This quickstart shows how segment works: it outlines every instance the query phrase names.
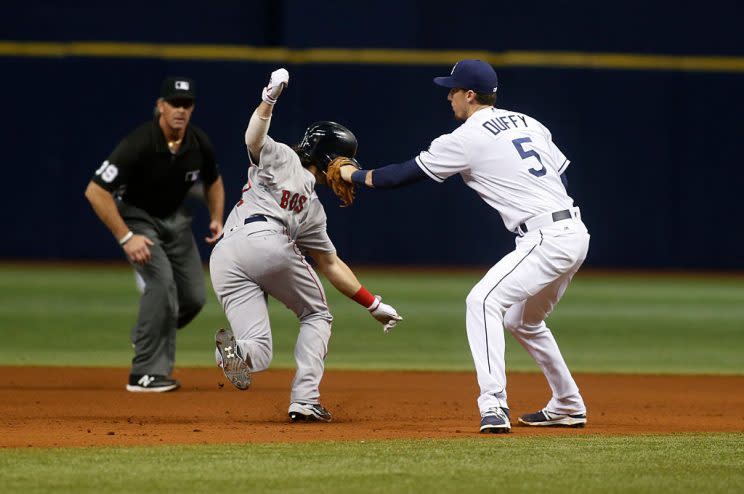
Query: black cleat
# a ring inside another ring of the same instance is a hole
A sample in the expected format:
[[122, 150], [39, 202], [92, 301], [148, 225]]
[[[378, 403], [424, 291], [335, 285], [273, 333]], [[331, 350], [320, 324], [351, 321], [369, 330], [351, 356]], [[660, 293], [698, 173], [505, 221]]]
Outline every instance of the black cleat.
[[331, 422], [332, 417], [329, 411], [319, 404], [312, 404], [306, 403], [294, 402], [290, 404], [288, 412], [290, 421], [295, 422], [305, 421], [308, 422]]

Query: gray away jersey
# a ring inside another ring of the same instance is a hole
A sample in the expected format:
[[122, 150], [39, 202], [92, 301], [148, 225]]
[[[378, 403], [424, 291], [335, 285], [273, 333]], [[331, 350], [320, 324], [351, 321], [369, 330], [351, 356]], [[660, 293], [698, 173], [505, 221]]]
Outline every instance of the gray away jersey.
[[247, 181], [242, 190], [241, 199], [232, 210], [225, 224], [225, 231], [241, 226], [246, 218], [255, 215], [263, 215], [274, 219], [284, 224], [287, 229], [289, 237], [303, 250], [309, 249], [327, 252], [335, 252], [335, 248], [327, 233], [325, 211], [314, 190], [315, 179], [311, 172], [302, 166], [298, 156], [289, 146], [275, 141], [267, 135], [260, 154], [258, 163], [254, 163], [249, 151], [250, 166]]

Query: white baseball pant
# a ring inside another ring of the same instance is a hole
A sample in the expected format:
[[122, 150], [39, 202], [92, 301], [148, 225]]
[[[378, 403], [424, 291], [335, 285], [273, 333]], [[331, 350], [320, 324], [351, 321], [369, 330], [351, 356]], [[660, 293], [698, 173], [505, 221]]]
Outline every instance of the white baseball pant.
[[537, 363], [543, 372], [552, 391], [552, 397], [546, 407], [550, 411], [565, 414], [581, 413], [586, 411], [583, 400], [550, 330], [544, 321], [554, 308], [587, 255], [590, 237], [584, 224], [578, 219], [567, 219], [516, 238], [516, 249], [504, 257], [476, 284], [467, 297], [466, 329], [480, 388], [478, 405], [481, 412], [494, 407], [508, 408], [506, 386], [504, 329], [509, 330]]

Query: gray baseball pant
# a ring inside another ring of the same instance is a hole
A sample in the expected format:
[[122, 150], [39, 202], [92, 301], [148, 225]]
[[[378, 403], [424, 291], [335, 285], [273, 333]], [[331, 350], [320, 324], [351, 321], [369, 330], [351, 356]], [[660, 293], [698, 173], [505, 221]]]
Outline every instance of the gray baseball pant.
[[131, 332], [135, 355], [132, 361], [131, 374], [170, 375], [175, 364], [176, 344], [176, 330], [185, 326], [199, 313], [207, 300], [202, 262], [191, 229], [191, 217], [181, 210], [164, 219], [154, 218], [140, 209], [120, 204], [120, 211], [130, 229], [135, 233], [146, 236], [155, 243], [150, 248], [151, 260], [143, 266], [132, 264], [145, 283], [144, 292], [141, 296], [137, 321]]
[[221, 240], [213, 250], [210, 260], [210, 271], [213, 287], [230, 323], [241, 355], [246, 356], [252, 373], [268, 369], [272, 358], [272, 337], [266, 295], [275, 297], [299, 317], [300, 327], [294, 353], [297, 369], [292, 385], [291, 402], [319, 403], [319, 387], [324, 371], [324, 362], [331, 333], [332, 317], [328, 309], [323, 287], [316, 273], [286, 234], [284, 228], [274, 223], [256, 222], [244, 226]]

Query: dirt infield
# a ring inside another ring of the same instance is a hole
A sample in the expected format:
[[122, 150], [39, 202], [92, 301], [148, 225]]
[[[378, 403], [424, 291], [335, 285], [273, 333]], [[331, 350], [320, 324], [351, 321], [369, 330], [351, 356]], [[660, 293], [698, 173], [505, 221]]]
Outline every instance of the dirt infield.
[[[335, 416], [331, 424], [289, 424], [286, 414], [292, 372], [272, 371], [256, 375], [251, 390], [241, 392], [231, 388], [218, 369], [180, 369], [174, 374], [184, 385], [176, 392], [160, 394], [129, 393], [124, 390], [127, 369], [0, 367], [0, 447], [29, 447], [270, 442], [412, 438], [476, 437], [479, 418], [475, 403], [477, 388], [474, 373], [328, 371], [322, 385], [323, 403]], [[584, 430], [540, 429], [513, 426], [512, 436], [575, 434], [621, 434], [744, 431], [744, 377], [686, 376], [641, 376], [580, 374], [576, 376], [589, 409], [589, 424]], [[509, 374], [510, 404], [513, 416], [539, 409], [549, 397], [549, 390], [541, 374]]]

